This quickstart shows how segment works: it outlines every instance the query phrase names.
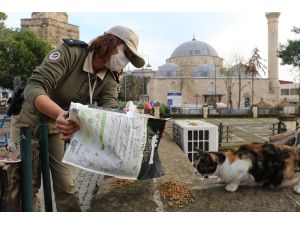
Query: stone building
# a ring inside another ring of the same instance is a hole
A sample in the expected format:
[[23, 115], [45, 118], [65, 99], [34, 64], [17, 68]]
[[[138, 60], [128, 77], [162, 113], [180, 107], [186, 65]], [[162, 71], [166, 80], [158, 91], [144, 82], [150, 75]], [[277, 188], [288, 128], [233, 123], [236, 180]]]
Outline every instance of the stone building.
[[[191, 41], [184, 42], [176, 48], [171, 54], [170, 58], [166, 59], [166, 63], [159, 67], [154, 77], [151, 78], [147, 86], [148, 94], [151, 100], [159, 101], [165, 104], [173, 105], [171, 96], [177, 97], [176, 104], [193, 106], [206, 104], [215, 106], [218, 101], [228, 105], [228, 92], [225, 84], [226, 78], [220, 74], [220, 70], [223, 66], [223, 60], [214, 48], [208, 44], [198, 40], [194, 37]], [[278, 61], [276, 53], [278, 49], [278, 18], [281, 13], [266, 13], [268, 24], [268, 78], [254, 78], [253, 85], [251, 76], [242, 75], [241, 84], [241, 96], [240, 107], [248, 107], [259, 102], [262, 98], [266, 102], [274, 106], [279, 102], [280, 91], [278, 77]], [[237, 75], [232, 78], [232, 101], [233, 107], [237, 107], [238, 103], [238, 94], [239, 80]], [[253, 104], [252, 101], [252, 84], [254, 89]], [[240, 68], [236, 65], [235, 71]]]
[[68, 17], [67, 13], [63, 12], [33, 12], [30, 19], [21, 19], [21, 29], [29, 30], [35, 33], [42, 39], [48, 43], [55, 47], [62, 42], [62, 39], [67, 38], [79, 39], [79, 27], [68, 23]]

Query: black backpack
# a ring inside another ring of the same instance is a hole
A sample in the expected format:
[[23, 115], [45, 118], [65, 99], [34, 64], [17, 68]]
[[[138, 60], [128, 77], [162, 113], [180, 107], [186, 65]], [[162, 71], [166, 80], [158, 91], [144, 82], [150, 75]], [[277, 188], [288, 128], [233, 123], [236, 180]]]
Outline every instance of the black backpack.
[[23, 93], [24, 91], [24, 87], [21, 82], [19, 77], [16, 77], [14, 81], [14, 90], [12, 95], [13, 96], [9, 98], [7, 103], [9, 105], [6, 113], [8, 116], [17, 115], [20, 113], [24, 99]]

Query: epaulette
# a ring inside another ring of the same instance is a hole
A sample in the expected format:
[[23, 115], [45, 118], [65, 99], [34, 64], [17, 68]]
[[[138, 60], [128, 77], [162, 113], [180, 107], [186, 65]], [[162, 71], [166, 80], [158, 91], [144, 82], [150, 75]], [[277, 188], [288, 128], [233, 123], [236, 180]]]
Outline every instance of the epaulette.
[[83, 48], [88, 47], [88, 44], [85, 42], [80, 40], [72, 39], [63, 39], [64, 43], [65, 43], [69, 46], [71, 47], [74, 46], [85, 47]]

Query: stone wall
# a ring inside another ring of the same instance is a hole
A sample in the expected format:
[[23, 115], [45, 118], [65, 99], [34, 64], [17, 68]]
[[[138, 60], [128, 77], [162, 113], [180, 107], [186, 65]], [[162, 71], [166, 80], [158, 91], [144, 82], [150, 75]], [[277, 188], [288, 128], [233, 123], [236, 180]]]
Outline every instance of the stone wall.
[[60, 22], [67, 23], [68, 23], [68, 17], [67, 13], [63, 12], [33, 12], [32, 15], [32, 19], [39, 19], [50, 18]]
[[[167, 105], [167, 92], [177, 92], [182, 93], [182, 104], [195, 104], [195, 95], [197, 94], [201, 96], [198, 99], [198, 104], [203, 106], [205, 98], [202, 94], [214, 94], [215, 88], [215, 80], [216, 82], [216, 86], [217, 94], [224, 94], [221, 101], [226, 104], [228, 103], [228, 96], [225, 84], [225, 78], [217, 78], [216, 80], [212, 78], [152, 78], [147, 85], [147, 89], [150, 99], [161, 102]], [[272, 101], [272, 97], [269, 92], [269, 79], [254, 79], [254, 104], [258, 103], [262, 98], [267, 102], [272, 104], [273, 106], [278, 103]], [[245, 103], [245, 98], [250, 98], [251, 102], [252, 90], [252, 80], [249, 78], [245, 79], [242, 79], [242, 83], [241, 85], [242, 89], [241, 96], [241, 107], [243, 107]], [[237, 108], [238, 102], [238, 79], [234, 79], [233, 82], [232, 94], [233, 92], [232, 98], [233, 106]]]

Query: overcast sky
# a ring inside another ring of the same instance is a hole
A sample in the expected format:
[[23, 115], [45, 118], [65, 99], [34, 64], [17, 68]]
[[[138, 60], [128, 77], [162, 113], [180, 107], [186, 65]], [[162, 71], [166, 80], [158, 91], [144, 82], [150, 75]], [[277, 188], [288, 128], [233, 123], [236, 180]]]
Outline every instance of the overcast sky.
[[[177, 12], [169, 12], [167, 4], [165, 12], [103, 12], [103, 9], [96, 13], [96, 7], [91, 13], [84, 9], [80, 13], [80, 9], [67, 11], [69, 16], [69, 23], [76, 25], [80, 27], [80, 39], [87, 42], [99, 35], [112, 26], [117, 25], [124, 25], [129, 27], [136, 31], [140, 38], [139, 50], [155, 69], [164, 64], [166, 59], [169, 58], [175, 48], [184, 42], [192, 40], [194, 34], [197, 40], [205, 42], [212, 46], [224, 60], [230, 61], [232, 53], [238, 53], [246, 59], [250, 57], [252, 51], [256, 46], [260, 51], [262, 57], [267, 60], [267, 21], [264, 10], [237, 10], [233, 12], [227, 10], [215, 12]], [[291, 32], [292, 27], [296, 26], [300, 27], [300, 14], [291, 8], [291, 10], [284, 8], [279, 18], [279, 43], [286, 44], [288, 39], [297, 39], [300, 37]], [[10, 10], [6, 11], [8, 18], [6, 22], [6, 26], [15, 28], [20, 27], [20, 18], [31, 18], [31, 11], [37, 11], [33, 6], [32, 10], [24, 9], [24, 11], [13, 12]], [[279, 79], [293, 80], [293, 73], [291, 73], [289, 67], [280, 65], [279, 74]]]

